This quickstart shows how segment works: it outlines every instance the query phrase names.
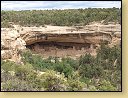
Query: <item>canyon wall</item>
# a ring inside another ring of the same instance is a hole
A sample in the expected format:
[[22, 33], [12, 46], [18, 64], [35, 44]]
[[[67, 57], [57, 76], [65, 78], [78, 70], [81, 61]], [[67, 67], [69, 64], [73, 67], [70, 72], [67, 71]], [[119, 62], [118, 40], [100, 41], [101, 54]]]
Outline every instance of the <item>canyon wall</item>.
[[121, 26], [118, 24], [113, 24], [105, 25], [98, 23], [94, 23], [84, 26], [74, 26], [70, 27], [64, 26], [51, 26], [47, 25], [43, 27], [23, 27], [16, 25], [13, 26], [16, 28], [2, 28], [1, 31], [1, 55], [2, 59], [11, 59], [15, 61], [18, 60], [16, 59], [21, 57], [18, 55], [18, 51], [26, 48], [26, 46], [34, 44], [40, 42], [44, 43], [49, 42], [57, 42], [58, 44], [61, 43], [73, 43], [81, 44], [85, 45], [88, 44], [90, 45], [89, 48], [93, 47], [98, 46], [102, 43], [106, 43], [111, 46], [115, 45], [116, 44], [121, 44]]
[[1, 31], [1, 58], [4, 59], [9, 59], [14, 61], [18, 61], [16, 62], [20, 61], [20, 56], [18, 52], [18, 51], [22, 50], [26, 48], [26, 42], [20, 37], [20, 33], [17, 32], [17, 30], [8, 28], [2, 28]]

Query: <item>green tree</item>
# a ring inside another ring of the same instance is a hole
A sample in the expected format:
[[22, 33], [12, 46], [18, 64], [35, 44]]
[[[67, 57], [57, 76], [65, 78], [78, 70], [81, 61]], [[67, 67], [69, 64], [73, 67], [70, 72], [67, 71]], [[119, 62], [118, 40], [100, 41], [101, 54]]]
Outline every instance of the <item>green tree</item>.
[[67, 88], [67, 84], [68, 86], [67, 81], [67, 80], [64, 75], [65, 74], [61, 74], [51, 70], [46, 71], [44, 74], [43, 73], [40, 77], [44, 90], [47, 91], [65, 91]]

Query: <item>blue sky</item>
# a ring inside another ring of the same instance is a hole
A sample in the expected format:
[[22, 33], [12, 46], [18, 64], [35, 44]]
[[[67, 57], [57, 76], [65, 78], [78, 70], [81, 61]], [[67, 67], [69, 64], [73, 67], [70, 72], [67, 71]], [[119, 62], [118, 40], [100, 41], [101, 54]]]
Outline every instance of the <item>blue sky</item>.
[[121, 6], [121, 2], [119, 1], [1, 1], [1, 10], [38, 10], [43, 9], [41, 10], [50, 9], [71, 9], [86, 8], [110, 8], [115, 7], [120, 8]]

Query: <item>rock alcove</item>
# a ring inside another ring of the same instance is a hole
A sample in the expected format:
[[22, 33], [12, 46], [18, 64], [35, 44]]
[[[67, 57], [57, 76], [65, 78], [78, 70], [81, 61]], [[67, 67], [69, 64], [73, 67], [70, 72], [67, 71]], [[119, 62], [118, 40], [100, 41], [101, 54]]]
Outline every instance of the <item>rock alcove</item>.
[[92, 53], [94, 52], [96, 47], [93, 46], [89, 43], [80, 43], [66, 42], [62, 42], [48, 41], [44, 42], [46, 41], [42, 42], [38, 42], [25, 46], [28, 48], [33, 52], [39, 54], [40, 54], [44, 57], [50, 57], [48, 56], [59, 57], [68, 57], [66, 56], [74, 57], [78, 57], [85, 53]]

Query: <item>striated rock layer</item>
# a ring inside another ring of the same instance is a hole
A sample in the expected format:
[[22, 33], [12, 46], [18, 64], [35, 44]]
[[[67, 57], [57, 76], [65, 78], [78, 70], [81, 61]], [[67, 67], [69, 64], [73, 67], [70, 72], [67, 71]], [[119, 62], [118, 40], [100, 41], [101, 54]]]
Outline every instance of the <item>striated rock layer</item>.
[[95, 23], [93, 24], [92, 24], [84, 26], [68, 27], [53, 26], [37, 27], [22, 27], [21, 36], [25, 41], [27, 44], [28, 45], [33, 44], [37, 42], [49, 41], [64, 42], [68, 42], [85, 43], [91, 43], [98, 44], [104, 41], [111, 43], [113, 35], [116, 37], [120, 38], [121, 32], [121, 26], [118, 24], [113, 25], [115, 24], [104, 25]]
[[[89, 50], [93, 50], [91, 52], [92, 54], [96, 52], [96, 48], [99, 47], [100, 43], [105, 43], [111, 46], [115, 45], [116, 44], [120, 44], [121, 40], [121, 26], [118, 24], [114, 24], [104, 25], [100, 23], [93, 23], [85, 26], [76, 26], [72, 27], [62, 26], [47, 26], [47, 25], [44, 27], [21, 27], [17, 25], [14, 25], [15, 29], [2, 29], [1, 36], [2, 34], [1, 47], [2, 51], [1, 51], [3, 60], [4, 59], [12, 59], [17, 60], [14, 58], [19, 58], [18, 55], [17, 50], [20, 50], [25, 49], [26, 46], [31, 49], [38, 52], [43, 54], [46, 56], [51, 56], [49, 55], [62, 57], [66, 55], [74, 56], [79, 55], [79, 56], [85, 53], [89, 52]], [[57, 51], [59, 51], [58, 54], [57, 56]], [[50, 52], [48, 51], [49, 49], [50, 51]]]

